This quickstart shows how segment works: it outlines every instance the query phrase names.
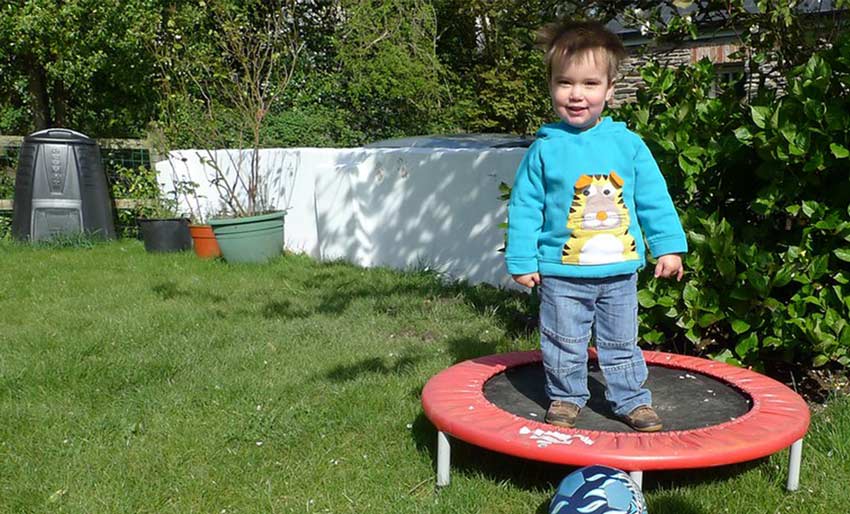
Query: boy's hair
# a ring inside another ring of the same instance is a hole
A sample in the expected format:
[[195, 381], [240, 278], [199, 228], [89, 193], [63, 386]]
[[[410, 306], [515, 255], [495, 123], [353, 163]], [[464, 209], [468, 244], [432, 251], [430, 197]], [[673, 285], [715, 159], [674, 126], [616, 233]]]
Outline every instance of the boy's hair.
[[619, 38], [602, 24], [595, 21], [575, 21], [562, 20], [542, 26], [536, 33], [536, 45], [544, 50], [547, 73], [547, 77], [551, 79], [553, 63], [564, 58], [568, 62], [578, 57], [583, 56], [590, 52], [604, 51], [608, 64], [608, 76], [609, 82], [613, 82], [616, 77], [620, 62], [626, 55], [626, 51]]

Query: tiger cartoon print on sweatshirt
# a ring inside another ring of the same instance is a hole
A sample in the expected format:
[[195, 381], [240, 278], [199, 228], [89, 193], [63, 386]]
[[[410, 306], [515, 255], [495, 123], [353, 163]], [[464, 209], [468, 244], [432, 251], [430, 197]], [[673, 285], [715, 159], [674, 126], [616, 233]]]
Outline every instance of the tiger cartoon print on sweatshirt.
[[603, 264], [638, 259], [635, 240], [629, 233], [630, 215], [622, 196], [623, 179], [612, 170], [608, 175], [581, 175], [574, 185], [574, 197], [568, 214], [567, 227], [572, 231], [562, 250], [562, 264]]

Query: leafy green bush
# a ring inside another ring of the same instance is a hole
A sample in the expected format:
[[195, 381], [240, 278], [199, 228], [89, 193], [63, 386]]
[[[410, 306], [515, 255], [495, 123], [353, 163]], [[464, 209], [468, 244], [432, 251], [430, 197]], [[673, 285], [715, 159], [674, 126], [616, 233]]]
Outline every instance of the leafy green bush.
[[[141, 166], [130, 168], [120, 166], [108, 175], [112, 198], [117, 199], [152, 200], [157, 200], [161, 198], [160, 191], [155, 170], [149, 167]], [[131, 209], [116, 209], [116, 232], [119, 237], [138, 237], [137, 217], [152, 217], [156, 204], [152, 203], [150, 207], [142, 205]]]
[[785, 89], [758, 88], [747, 103], [732, 89], [718, 91], [714, 67], [708, 60], [674, 69], [650, 63], [641, 70], [646, 87], [638, 92], [637, 102], [622, 105], [614, 115], [642, 135], [663, 170], [689, 240], [690, 250], [686, 258], [686, 278], [680, 283], [656, 280], [645, 272], [639, 290], [642, 341], [676, 352], [705, 354], [721, 361], [763, 369], [776, 360], [820, 366], [831, 363], [847, 368], [850, 363], [850, 183], [847, 171], [850, 141], [850, 34], [846, 33], [798, 66], [789, 68], [783, 74]]
[[652, 344], [672, 343], [682, 350], [685, 346], [727, 362], [761, 367], [771, 360], [811, 362], [816, 367], [833, 361], [843, 366], [850, 364], [850, 266], [850, 187], [847, 170], [850, 142], [850, 37], [845, 34], [831, 47], [817, 52], [804, 64], [785, 73], [785, 91], [759, 90], [747, 105], [730, 92], [714, 95], [714, 70], [708, 61], [674, 70], [650, 65], [641, 72], [646, 85], [636, 103], [623, 106], [617, 114], [646, 139], [666, 176], [692, 248], [686, 259], [687, 277], [681, 284], [648, 280], [640, 293], [643, 338]]
[[[8, 148], [3, 148], [0, 154], [0, 199], [10, 199], [14, 197], [14, 189], [17, 160], [16, 153], [10, 152]], [[0, 211], [0, 240], [11, 238], [11, 229], [12, 211]]]

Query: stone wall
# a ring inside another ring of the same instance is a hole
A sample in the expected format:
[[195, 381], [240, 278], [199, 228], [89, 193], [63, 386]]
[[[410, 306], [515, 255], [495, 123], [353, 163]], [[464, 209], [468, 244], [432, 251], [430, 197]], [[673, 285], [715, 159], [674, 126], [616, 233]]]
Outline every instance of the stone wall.
[[[628, 56], [621, 65], [621, 75], [612, 104], [616, 106], [618, 103], [635, 101], [637, 90], [642, 87], [644, 83], [640, 76], [640, 69], [652, 60], [664, 65], [674, 67], [695, 63], [706, 57], [717, 65], [725, 65], [726, 69], [740, 66], [742, 71], [747, 69], [748, 65], [747, 61], [730, 57], [741, 47], [730, 40], [720, 40], [710, 42], [702, 41], [688, 42], [675, 46], [632, 46]], [[748, 80], [748, 90], [751, 85]], [[747, 77], [754, 80], [756, 77]]]
[[673, 67], [689, 63], [691, 58], [691, 50], [687, 48], [668, 48], [664, 49], [652, 48], [645, 51], [631, 53], [621, 64], [621, 77], [615, 90], [614, 105], [623, 102], [635, 101], [637, 90], [644, 84], [639, 71], [651, 60], [655, 60], [667, 66]]

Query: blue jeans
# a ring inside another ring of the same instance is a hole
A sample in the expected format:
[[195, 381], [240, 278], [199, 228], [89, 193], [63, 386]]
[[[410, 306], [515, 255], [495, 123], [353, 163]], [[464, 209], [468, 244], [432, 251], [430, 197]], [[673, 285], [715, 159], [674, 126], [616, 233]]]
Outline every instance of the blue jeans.
[[546, 392], [551, 400], [564, 400], [583, 407], [590, 396], [587, 384], [588, 374], [588, 346], [593, 334], [601, 369], [607, 385], [605, 394], [616, 415], [623, 415], [642, 405], [651, 405], [651, 392], [642, 386], [648, 377], [647, 366], [637, 342], [637, 273], [603, 278], [572, 278], [549, 276], [542, 277], [540, 288], [540, 323], [541, 347], [546, 378]]

